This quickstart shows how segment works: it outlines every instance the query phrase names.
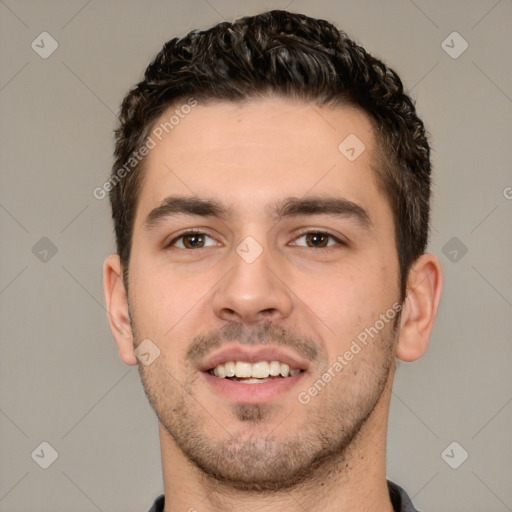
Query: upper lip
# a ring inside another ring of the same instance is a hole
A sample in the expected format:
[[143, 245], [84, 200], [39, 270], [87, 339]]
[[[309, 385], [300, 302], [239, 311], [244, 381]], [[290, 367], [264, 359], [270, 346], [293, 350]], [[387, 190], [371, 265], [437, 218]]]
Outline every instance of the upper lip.
[[262, 361], [277, 361], [287, 364], [290, 368], [295, 369], [307, 370], [309, 363], [305, 360], [294, 353], [292, 354], [290, 349], [285, 349], [284, 347], [272, 346], [263, 346], [250, 349], [239, 344], [230, 344], [215, 352], [208, 356], [199, 366], [200, 370], [206, 372], [221, 364], [231, 361], [241, 361], [251, 363], [256, 363]]

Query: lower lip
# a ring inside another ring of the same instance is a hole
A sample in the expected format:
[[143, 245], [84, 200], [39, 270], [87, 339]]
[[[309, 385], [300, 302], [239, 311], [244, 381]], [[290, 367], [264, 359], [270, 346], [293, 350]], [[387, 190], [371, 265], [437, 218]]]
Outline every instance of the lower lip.
[[261, 403], [270, 401], [287, 392], [301, 380], [305, 372], [301, 372], [296, 375], [284, 378], [276, 378], [266, 382], [250, 384], [230, 380], [226, 378], [222, 378], [216, 377], [206, 372], [202, 372], [202, 374], [208, 384], [214, 389], [215, 393], [222, 396], [235, 403]]

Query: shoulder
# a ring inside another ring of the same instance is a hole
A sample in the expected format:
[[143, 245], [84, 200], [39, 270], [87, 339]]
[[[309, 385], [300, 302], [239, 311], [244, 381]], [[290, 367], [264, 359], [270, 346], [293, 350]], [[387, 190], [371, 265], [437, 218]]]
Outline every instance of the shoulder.
[[419, 512], [414, 506], [411, 500], [406, 492], [403, 488], [392, 482], [388, 480], [387, 482], [391, 501], [395, 512]]
[[151, 508], [148, 512], [163, 512], [164, 508], [165, 498], [164, 494], [162, 494], [156, 499]]

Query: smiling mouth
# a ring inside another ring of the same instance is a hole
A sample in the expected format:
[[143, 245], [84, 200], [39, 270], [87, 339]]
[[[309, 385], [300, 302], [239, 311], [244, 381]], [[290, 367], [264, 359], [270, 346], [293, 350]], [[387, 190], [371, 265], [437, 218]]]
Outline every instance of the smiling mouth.
[[270, 361], [261, 361], [253, 363], [242, 361], [230, 361], [219, 364], [207, 371], [209, 374], [219, 378], [237, 382], [242, 382], [246, 384], [254, 384], [268, 382], [274, 379], [282, 379], [292, 377], [302, 372], [300, 368], [290, 368], [290, 366], [277, 360]]

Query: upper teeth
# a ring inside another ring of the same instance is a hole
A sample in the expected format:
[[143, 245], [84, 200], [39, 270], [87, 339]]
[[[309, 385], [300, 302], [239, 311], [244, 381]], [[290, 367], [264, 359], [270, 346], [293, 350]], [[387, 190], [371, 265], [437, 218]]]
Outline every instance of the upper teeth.
[[300, 369], [290, 369], [288, 364], [277, 361], [273, 361], [269, 362], [265, 361], [261, 361], [253, 364], [241, 361], [231, 361], [216, 366], [213, 370], [214, 375], [221, 378], [229, 377], [246, 378], [266, 378], [270, 376], [277, 376], [281, 375], [283, 377], [293, 376], [299, 373]]

